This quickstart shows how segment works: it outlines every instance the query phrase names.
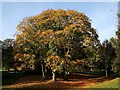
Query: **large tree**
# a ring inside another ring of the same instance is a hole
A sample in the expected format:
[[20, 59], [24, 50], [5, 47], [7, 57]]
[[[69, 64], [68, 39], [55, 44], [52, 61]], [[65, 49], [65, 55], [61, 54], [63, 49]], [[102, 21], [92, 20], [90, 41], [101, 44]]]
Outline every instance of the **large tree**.
[[[42, 63], [40, 63], [43, 67], [43, 76], [45, 76], [45, 65], [51, 68], [54, 76], [55, 76], [55, 73], [57, 71], [63, 70], [66, 73], [70, 72], [69, 71], [69, 66], [71, 61], [75, 61], [88, 58], [89, 56], [88, 52], [90, 52], [96, 47], [97, 47], [99, 40], [98, 41], [98, 36], [94, 28], [92, 28], [89, 18], [85, 15], [76, 11], [72, 10], [54, 10], [50, 9], [52, 10], [47, 10], [42, 12], [41, 14], [31, 17], [26, 18], [17, 26], [18, 32], [16, 36], [16, 40], [15, 44], [17, 49], [17, 53], [15, 54], [19, 53], [23, 54], [25, 53], [35, 55], [34, 59], [36, 59], [33, 61], [38, 61], [38, 60]], [[19, 57], [16, 59], [19, 60]], [[26, 59], [22, 59], [23, 61]], [[54, 77], [54, 81], [55, 79], [55, 77]], [[61, 64], [62, 61], [62, 66]]]

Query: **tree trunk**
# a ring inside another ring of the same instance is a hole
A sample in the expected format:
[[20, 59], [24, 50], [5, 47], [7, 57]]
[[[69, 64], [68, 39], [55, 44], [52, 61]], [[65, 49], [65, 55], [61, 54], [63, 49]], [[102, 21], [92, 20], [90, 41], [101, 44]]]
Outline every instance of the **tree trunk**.
[[108, 77], [108, 72], [106, 68], [105, 73], [106, 71], [106, 77]]
[[67, 81], [68, 80], [68, 76], [69, 72], [65, 71], [64, 76], [64, 80]]
[[9, 68], [7, 67], [6, 66], [6, 71], [9, 72]]
[[44, 64], [40, 65], [42, 66], [42, 75], [45, 80], [46, 78], [45, 69], [45, 65]]
[[92, 66], [90, 71], [93, 71], [93, 67]]
[[64, 76], [64, 80], [67, 81], [68, 79], [68, 75], [66, 73]]
[[10, 68], [8, 68], [8, 72], [10, 72]]
[[14, 68], [14, 72], [16, 75], [17, 70], [18, 69]]
[[106, 77], [108, 77], [108, 66], [106, 62], [106, 68], [105, 73], [106, 71]]
[[52, 72], [53, 75], [52, 76], [53, 81], [56, 81], [56, 77], [55, 72]]

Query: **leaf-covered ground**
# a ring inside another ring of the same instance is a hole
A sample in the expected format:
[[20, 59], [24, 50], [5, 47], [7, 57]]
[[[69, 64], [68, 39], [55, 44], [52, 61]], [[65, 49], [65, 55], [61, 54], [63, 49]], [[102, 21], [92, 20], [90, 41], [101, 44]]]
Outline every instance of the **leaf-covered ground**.
[[10, 85], [3, 85], [3, 89], [6, 90], [5, 88], [12, 88], [12, 90], [16, 88], [22, 88], [22, 89], [24, 88], [25, 90], [36, 89], [36, 88], [40, 90], [40, 89], [43, 90], [48, 90], [53, 89], [51, 90], [66, 89], [81, 88], [91, 86], [95, 86], [97, 84], [104, 82], [109, 81], [115, 78], [111, 77], [108, 78], [95, 76], [82, 74], [71, 74], [70, 76], [69, 74], [68, 81], [63, 81], [63, 79], [58, 76], [57, 75], [57, 80], [58, 81], [54, 82], [51, 80], [43, 80], [40, 75], [27, 75], [23, 76], [16, 81], [14, 82], [11, 81], [9, 84]]

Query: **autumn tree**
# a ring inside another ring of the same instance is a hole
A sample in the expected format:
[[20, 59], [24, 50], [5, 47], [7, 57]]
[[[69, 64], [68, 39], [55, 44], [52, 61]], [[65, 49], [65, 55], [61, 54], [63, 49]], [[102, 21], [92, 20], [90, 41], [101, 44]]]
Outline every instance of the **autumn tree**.
[[[35, 55], [34, 60], [34, 61], [38, 61], [38, 60], [42, 63], [40, 63], [43, 67], [43, 76], [45, 76], [45, 66], [47, 66], [51, 68], [53, 73], [53, 80], [55, 80], [55, 72], [58, 71], [58, 72], [62, 70], [65, 74], [68, 74], [70, 71], [69, 66], [70, 68], [70, 63], [75, 61], [76, 63], [76, 60], [86, 59], [90, 55], [86, 53], [95, 47], [97, 47], [99, 40], [98, 41], [98, 36], [94, 28], [92, 28], [89, 18], [85, 15], [76, 11], [72, 10], [55, 10], [51, 9], [49, 10], [44, 11], [38, 15], [24, 19], [23, 20], [18, 26], [18, 28], [17, 26], [18, 32], [16, 36], [16, 46], [17, 50], [18, 50], [16, 54], [19, 53], [24, 53], [31, 54]], [[19, 61], [19, 56], [18, 59]]]

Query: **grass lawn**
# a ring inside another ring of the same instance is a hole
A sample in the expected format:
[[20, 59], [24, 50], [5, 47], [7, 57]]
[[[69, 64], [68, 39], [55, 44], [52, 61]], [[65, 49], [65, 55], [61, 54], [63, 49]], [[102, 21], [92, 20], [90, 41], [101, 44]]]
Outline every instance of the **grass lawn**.
[[120, 88], [120, 87], [117, 86], [120, 86], [120, 83], [117, 82], [120, 81], [120, 78], [115, 78], [115, 79], [108, 81], [104, 81], [103, 83], [99, 83], [91, 86], [87, 86], [83, 88]]
[[[72, 90], [76, 89], [81, 90], [85, 90], [82, 88], [118, 88], [118, 78], [108, 77], [110, 78], [95, 76], [96, 75], [91, 76], [93, 75], [79, 74], [73, 74], [69, 75], [68, 80], [69, 81], [63, 81], [63, 79], [62, 78], [58, 76], [56, 82], [53, 82], [53, 81], [49, 79], [50, 80], [42, 80], [42, 77], [39, 75], [27, 75], [19, 74], [21, 75], [17, 75], [16, 78], [12, 74], [12, 78], [8, 78], [7, 81], [10, 83], [6, 83], [6, 80], [3, 80], [5, 84], [3, 84], [3, 89], [1, 90], [7, 90], [6, 88], [10, 88], [8, 90], [19, 90], [16, 88], [21, 88], [23, 90], [35, 90], [37, 88], [39, 90], [62, 90], [60, 89], [65, 90]], [[14, 77], [15, 79], [13, 79]]]

